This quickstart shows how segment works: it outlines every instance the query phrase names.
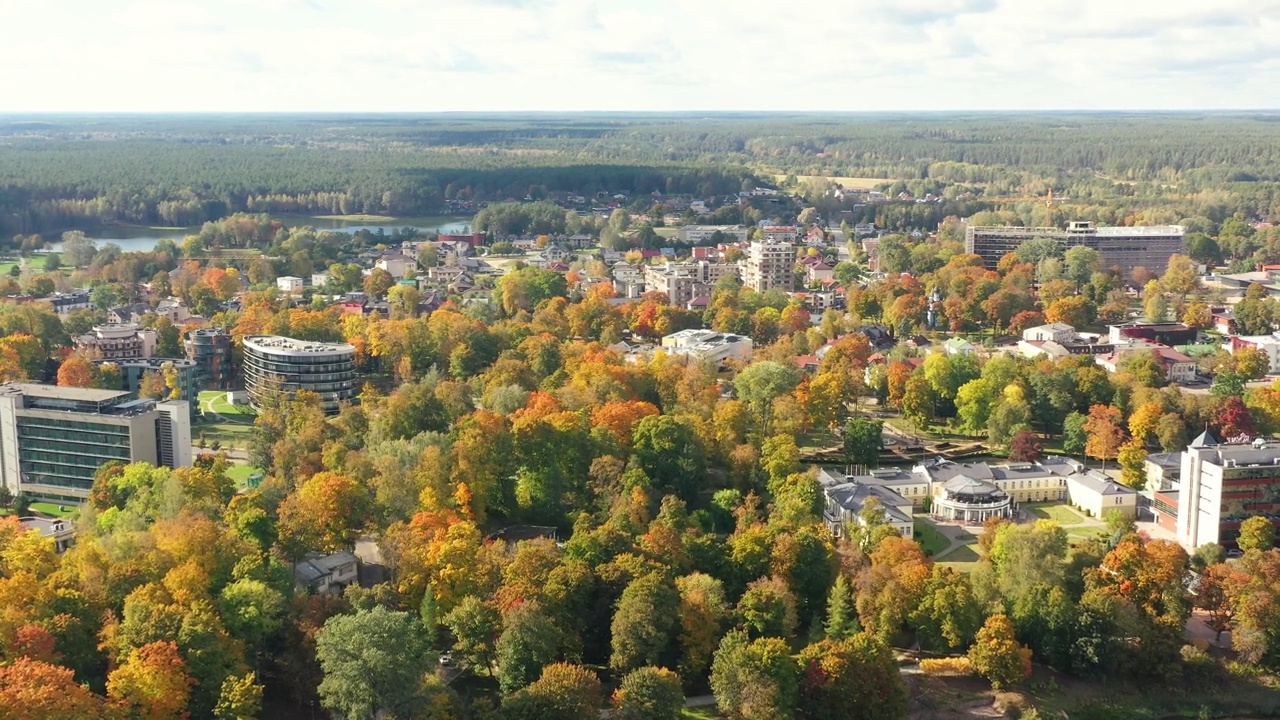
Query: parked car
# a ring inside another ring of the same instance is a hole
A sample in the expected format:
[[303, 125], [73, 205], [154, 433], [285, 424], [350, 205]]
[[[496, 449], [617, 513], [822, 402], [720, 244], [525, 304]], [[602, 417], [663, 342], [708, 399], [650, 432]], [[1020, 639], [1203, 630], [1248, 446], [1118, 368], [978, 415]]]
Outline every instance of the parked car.
[[448, 666], [452, 665], [454, 661], [453, 654], [451, 651], [446, 651], [439, 656], [439, 664], [444, 666]]

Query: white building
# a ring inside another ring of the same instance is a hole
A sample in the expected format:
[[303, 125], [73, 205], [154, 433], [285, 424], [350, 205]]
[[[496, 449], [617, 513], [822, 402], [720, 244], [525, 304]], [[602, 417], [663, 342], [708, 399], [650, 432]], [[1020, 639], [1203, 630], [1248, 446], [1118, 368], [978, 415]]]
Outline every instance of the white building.
[[304, 286], [304, 281], [301, 277], [291, 276], [279, 276], [276, 280], [278, 290], [283, 293], [291, 295], [300, 294]]
[[743, 362], [749, 362], [753, 354], [753, 343], [751, 339], [744, 336], [697, 329], [688, 329], [662, 337], [662, 348], [670, 354], [683, 355], [704, 361], [720, 363], [731, 358]]
[[766, 241], [778, 243], [793, 243], [799, 238], [799, 234], [795, 226], [767, 226], [760, 229]]
[[890, 488], [876, 482], [867, 482], [865, 478], [847, 476], [839, 471], [824, 468], [819, 470], [818, 479], [824, 495], [823, 519], [835, 537], [841, 537], [849, 524], [866, 525], [862, 512], [872, 505], [877, 505], [882, 512], [884, 521], [894, 527], [902, 537], [911, 538], [914, 531], [913, 503]]
[[329, 555], [311, 554], [305, 559], [297, 564], [294, 569], [296, 587], [300, 590], [314, 594], [341, 594], [348, 585], [358, 582], [359, 562], [355, 555], [347, 551], [340, 551]]
[[1179, 541], [1187, 548], [1194, 548], [1210, 542], [1226, 545], [1234, 545], [1242, 521], [1254, 516], [1265, 516], [1280, 528], [1280, 442], [1258, 439], [1251, 442], [1223, 443], [1206, 430], [1189, 445], [1182, 455], [1179, 481], [1176, 492], [1157, 493], [1157, 508], [1163, 503], [1167, 514], [1176, 495], [1176, 533]]
[[791, 242], [767, 242], [754, 241], [750, 243], [745, 258], [741, 261], [743, 285], [758, 292], [764, 292], [775, 289], [790, 293], [794, 288], [795, 249]]
[[1090, 470], [1066, 476], [1067, 488], [1072, 504], [1087, 512], [1093, 518], [1104, 519], [1110, 512], [1118, 510], [1127, 518], [1136, 518], [1138, 493], [1134, 490], [1117, 482], [1100, 471]]
[[153, 355], [157, 342], [157, 332], [152, 329], [144, 329], [133, 323], [110, 323], [92, 326], [91, 332], [74, 338], [74, 343], [79, 350], [85, 351], [95, 358], [112, 360], [119, 359], [146, 359]]
[[1269, 363], [1269, 373], [1280, 373], [1280, 332], [1269, 335], [1251, 336], [1234, 336], [1223, 346], [1229, 353], [1233, 353], [1244, 347], [1251, 347], [1260, 350], [1267, 356]]
[[689, 225], [680, 227], [677, 231], [677, 240], [682, 243], [693, 244], [699, 244], [711, 241], [717, 232], [725, 237], [725, 242], [745, 242], [748, 238], [748, 228], [736, 225]]
[[1021, 336], [1023, 340], [1029, 342], [1042, 342], [1051, 341], [1063, 344], [1071, 342], [1075, 337], [1077, 331], [1073, 327], [1064, 323], [1057, 322], [1026, 329]]

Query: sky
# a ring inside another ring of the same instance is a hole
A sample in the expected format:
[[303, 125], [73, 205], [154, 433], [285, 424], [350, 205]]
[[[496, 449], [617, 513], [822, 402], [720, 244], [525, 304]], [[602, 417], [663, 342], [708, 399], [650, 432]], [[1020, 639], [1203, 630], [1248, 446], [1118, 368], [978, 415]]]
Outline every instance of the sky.
[[1280, 107], [1280, 0], [688, 0], [0, 0], [0, 112], [319, 112], [787, 110], [821, 111], [1007, 109], [1220, 109]]

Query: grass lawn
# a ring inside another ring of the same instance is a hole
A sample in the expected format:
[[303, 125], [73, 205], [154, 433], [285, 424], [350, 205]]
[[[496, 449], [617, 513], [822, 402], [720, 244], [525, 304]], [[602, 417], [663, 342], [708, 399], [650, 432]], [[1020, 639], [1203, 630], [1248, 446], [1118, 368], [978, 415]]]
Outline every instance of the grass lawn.
[[945, 555], [937, 564], [949, 567], [962, 572], [971, 572], [981, 559], [976, 542], [971, 544], [960, 547]]
[[951, 541], [927, 521], [920, 519], [914, 519], [914, 533], [924, 552], [929, 556], [933, 556], [950, 547]]
[[46, 502], [34, 502], [30, 505], [31, 509], [42, 513], [59, 517], [69, 517], [75, 514], [79, 510], [74, 506], [66, 506], [67, 510], [60, 510], [60, 505]]
[[1053, 520], [1064, 526], [1081, 524], [1085, 522], [1085, 518], [1068, 506], [1063, 504], [1023, 504], [1036, 518]]
[[683, 708], [681, 715], [681, 719], [692, 720], [717, 720], [723, 717], [713, 705], [708, 707], [690, 708]]
[[13, 267], [17, 266], [17, 262], [0, 262], [0, 276], [4, 276], [7, 277], [10, 271]]
[[216, 441], [227, 447], [246, 447], [254, 427], [251, 423], [212, 423], [204, 422], [192, 427], [192, 435], [193, 443], [199, 446], [199, 440], [202, 435], [208, 445]]
[[261, 472], [261, 469], [245, 464], [233, 464], [227, 471], [227, 476], [235, 483], [237, 487], [245, 487], [250, 476], [257, 472]]

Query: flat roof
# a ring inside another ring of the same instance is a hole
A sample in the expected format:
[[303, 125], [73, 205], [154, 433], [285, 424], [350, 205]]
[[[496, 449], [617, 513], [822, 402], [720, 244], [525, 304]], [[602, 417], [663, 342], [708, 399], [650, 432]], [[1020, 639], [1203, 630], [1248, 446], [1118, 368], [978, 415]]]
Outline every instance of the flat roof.
[[328, 354], [355, 353], [355, 347], [347, 343], [329, 343], [314, 341], [299, 340], [282, 336], [262, 335], [244, 337], [243, 342], [246, 347], [252, 347], [263, 352], [277, 354]]
[[89, 388], [68, 387], [30, 383], [11, 382], [0, 385], [0, 393], [7, 395], [20, 395], [31, 397], [73, 401], [100, 403], [130, 395], [130, 391]]

